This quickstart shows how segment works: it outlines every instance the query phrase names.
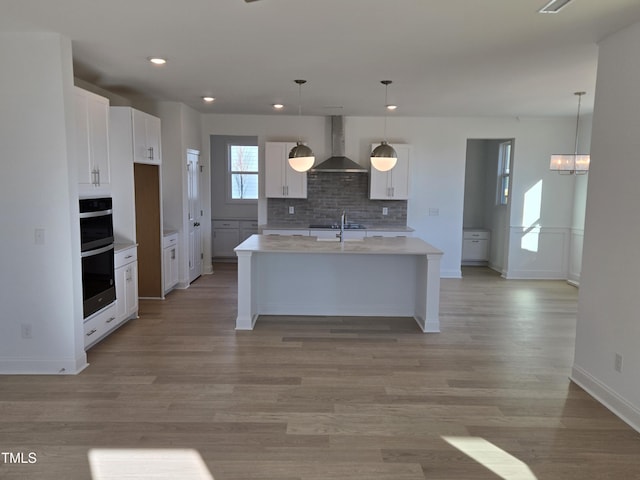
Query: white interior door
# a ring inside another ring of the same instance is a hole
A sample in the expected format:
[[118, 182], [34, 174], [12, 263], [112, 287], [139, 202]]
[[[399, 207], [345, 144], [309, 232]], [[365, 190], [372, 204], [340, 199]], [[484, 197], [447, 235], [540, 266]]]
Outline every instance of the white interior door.
[[189, 259], [189, 282], [191, 283], [202, 274], [203, 256], [201, 234], [201, 226], [202, 212], [200, 200], [200, 191], [199, 184], [201, 169], [199, 162], [199, 151], [193, 150], [187, 150], [187, 157], [188, 185], [188, 205], [189, 229], [188, 233]]

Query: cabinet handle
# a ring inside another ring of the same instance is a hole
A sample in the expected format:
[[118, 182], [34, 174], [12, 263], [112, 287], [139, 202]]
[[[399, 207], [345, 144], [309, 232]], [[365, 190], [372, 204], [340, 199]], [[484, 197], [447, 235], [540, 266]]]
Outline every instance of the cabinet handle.
[[175, 255], [175, 248], [171, 250], [171, 258], [172, 260], [176, 258]]
[[154, 151], [153, 147], [148, 147], [149, 155], [148, 159], [153, 160], [154, 158]]
[[115, 320], [115, 317], [110, 317], [106, 322], [106, 323], [110, 323]]
[[98, 166], [96, 170], [97, 172], [97, 186], [99, 187], [101, 183], [100, 180], [100, 169]]
[[472, 243], [478, 243], [481, 241], [477, 240], [472, 240]]
[[133, 257], [133, 255], [129, 255], [125, 256], [125, 259], [128, 259]]
[[93, 329], [85, 335], [88, 337], [94, 334], [94, 332], [95, 334], [97, 330], [95, 329]]

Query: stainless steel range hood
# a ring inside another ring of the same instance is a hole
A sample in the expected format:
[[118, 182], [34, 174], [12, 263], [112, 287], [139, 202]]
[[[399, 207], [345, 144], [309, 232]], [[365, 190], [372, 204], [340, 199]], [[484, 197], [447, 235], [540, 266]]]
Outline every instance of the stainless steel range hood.
[[341, 116], [331, 116], [332, 138], [332, 156], [328, 159], [313, 167], [310, 172], [332, 172], [355, 173], [367, 173], [368, 170], [345, 156], [345, 147], [344, 118]]

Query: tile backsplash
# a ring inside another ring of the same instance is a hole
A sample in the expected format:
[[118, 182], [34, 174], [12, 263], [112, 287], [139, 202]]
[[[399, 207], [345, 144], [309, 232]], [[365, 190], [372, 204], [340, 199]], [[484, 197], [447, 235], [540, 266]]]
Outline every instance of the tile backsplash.
[[[332, 223], [339, 222], [342, 209], [346, 210], [349, 222], [380, 226], [391, 226], [406, 225], [407, 217], [407, 201], [399, 200], [369, 200], [369, 174], [363, 173], [309, 172], [307, 179], [307, 199], [290, 199], [268, 198], [268, 224], [273, 225], [305, 225], [315, 223]], [[388, 209], [388, 215], [382, 215], [383, 207]], [[295, 213], [289, 214], [289, 207], [294, 207]]]

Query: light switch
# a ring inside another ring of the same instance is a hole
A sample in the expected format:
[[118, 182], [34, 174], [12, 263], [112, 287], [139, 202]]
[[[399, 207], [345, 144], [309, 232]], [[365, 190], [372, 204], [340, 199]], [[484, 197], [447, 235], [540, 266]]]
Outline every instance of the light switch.
[[429, 208], [428, 212], [429, 216], [439, 216], [439, 208]]
[[388, 207], [383, 207], [382, 210], [382, 215], [388, 215]]
[[294, 206], [289, 206], [288, 209], [289, 214], [293, 214], [295, 213], [295, 209]]

